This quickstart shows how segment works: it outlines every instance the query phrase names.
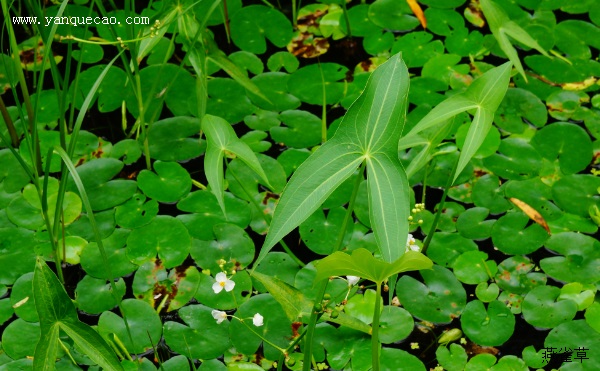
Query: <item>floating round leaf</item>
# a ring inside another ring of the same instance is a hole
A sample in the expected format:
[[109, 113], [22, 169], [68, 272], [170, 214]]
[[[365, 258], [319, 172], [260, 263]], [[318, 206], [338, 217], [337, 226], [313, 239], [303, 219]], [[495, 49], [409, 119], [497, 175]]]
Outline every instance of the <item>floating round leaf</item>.
[[[101, 238], [107, 238], [114, 232], [116, 227], [114, 215], [116, 210], [110, 209], [100, 212], [94, 213], [94, 218], [98, 229], [100, 233]], [[67, 233], [71, 235], [76, 235], [88, 240], [94, 240], [96, 236], [87, 214], [82, 214], [77, 220], [67, 227]]]
[[539, 98], [529, 91], [521, 88], [509, 88], [504, 99], [495, 114], [494, 121], [501, 129], [513, 133], [521, 133], [526, 129], [527, 125], [524, 121], [526, 120], [538, 127], [543, 127], [546, 123], [548, 114], [545, 106]]
[[514, 255], [519, 254], [523, 255], [532, 253], [542, 246], [548, 238], [548, 233], [538, 224], [533, 224], [528, 227], [525, 226], [529, 223], [529, 218], [521, 212], [509, 212], [498, 220], [492, 227], [492, 240], [494, 244], [498, 249], [506, 254]]
[[493, 214], [499, 214], [511, 208], [510, 202], [504, 197], [503, 188], [499, 187], [501, 183], [498, 177], [490, 174], [486, 174], [478, 179], [474, 185], [473, 188], [472, 198], [475, 205], [479, 207], [485, 207]]
[[380, 300], [381, 306], [383, 306], [383, 301], [381, 297], [377, 298], [374, 290], [366, 290], [364, 294], [365, 295], [357, 294], [351, 297], [346, 304], [344, 309], [347, 314], [356, 318], [363, 322], [368, 324], [372, 323], [373, 319], [373, 315], [375, 308], [375, 300]]
[[177, 267], [171, 270], [168, 275], [160, 260], [155, 260], [143, 264], [136, 272], [132, 286], [133, 293], [135, 297], [148, 303], [155, 308], [163, 308], [167, 312], [178, 309], [188, 303], [195, 294], [199, 284], [200, 278], [200, 274], [194, 265], [189, 267], [181, 266]]
[[[254, 354], [263, 341], [255, 333], [255, 331], [270, 342], [263, 344], [263, 348], [264, 354], [267, 359], [276, 359], [281, 354], [279, 350], [272, 347], [269, 343], [282, 347], [286, 347], [289, 343], [289, 337], [292, 336], [291, 323], [287, 317], [279, 304], [270, 294], [262, 294], [251, 297], [248, 301], [241, 305], [235, 315], [246, 323], [243, 324], [237, 319], [232, 320], [229, 329], [232, 345], [240, 352], [244, 354]], [[260, 327], [255, 327], [250, 321], [257, 312], [264, 318], [264, 325]]]
[[587, 324], [599, 333], [600, 333], [600, 303], [595, 302], [587, 309], [585, 313], [585, 317]]
[[304, 161], [310, 156], [310, 151], [303, 149], [287, 149], [277, 157], [277, 161], [281, 164], [285, 171], [287, 177], [289, 177], [301, 164]]
[[142, 152], [140, 146], [138, 142], [132, 139], [124, 139], [115, 144], [109, 154], [110, 157], [119, 159], [123, 158], [123, 162], [127, 165], [135, 163], [141, 156]]
[[203, 305], [192, 305], [180, 309], [178, 313], [180, 317], [187, 325], [169, 321], [164, 324], [164, 336], [166, 344], [173, 350], [181, 354], [185, 354], [193, 358], [197, 358], [205, 360], [217, 358], [225, 352], [231, 345], [229, 337], [229, 321], [224, 321], [218, 325], [211, 314], [212, 309]]
[[39, 323], [33, 323], [27, 322], [21, 319], [17, 319], [9, 324], [4, 330], [2, 334], [2, 349], [9, 357], [16, 360], [27, 357], [33, 358], [36, 346], [41, 336]]
[[471, 240], [456, 233], [452, 233], [438, 232], [433, 235], [427, 254], [437, 265], [447, 266], [453, 263], [458, 256], [465, 252], [477, 250], [477, 244]]
[[546, 242], [546, 247], [551, 250], [563, 255], [564, 256], [545, 258], [540, 261], [541, 268], [551, 277], [557, 280], [567, 282], [594, 283], [600, 279], [600, 242], [593, 238], [582, 234], [571, 232], [567, 232], [554, 235]]
[[600, 178], [592, 175], [582, 174], [575, 174], [569, 175], [563, 177], [555, 183], [552, 188], [552, 192], [553, 198], [557, 206], [567, 212], [585, 217], [589, 217], [589, 208], [593, 205], [600, 206], [600, 195], [597, 193], [600, 186]]
[[[440, 40], [431, 41], [434, 36], [427, 32], [419, 31], [421, 32], [412, 32], [398, 38], [393, 45], [391, 52], [393, 53], [402, 52], [408, 67], [421, 67], [429, 60], [439, 55], [443, 54], [444, 46]], [[446, 85], [443, 85], [442, 91], [446, 89]]]
[[587, 133], [580, 127], [574, 124], [569, 123], [557, 122], [538, 131], [531, 141], [534, 148], [543, 156], [548, 159], [553, 160], [558, 157], [561, 171], [565, 174], [572, 174], [577, 173], [585, 169], [592, 160], [592, 143]]
[[348, 71], [347, 67], [334, 63], [323, 63], [318, 65], [314, 64], [301, 68], [291, 75], [288, 81], [288, 87], [291, 93], [304, 102], [317, 105], [323, 105], [323, 95], [325, 92], [325, 102], [328, 104], [336, 104], [343, 98], [345, 86], [344, 82], [339, 81], [344, 80]]
[[[85, 189], [93, 210], [97, 211], [109, 209], [124, 202], [132, 197], [137, 189], [135, 181], [119, 179], [115, 180], [110, 180], [121, 171], [123, 167], [123, 163], [118, 160], [110, 158], [101, 158], [87, 162], [76, 168]], [[67, 189], [76, 193], [80, 196], [71, 176], [69, 174]]]
[[251, 80], [259, 89], [269, 101], [265, 101], [263, 98], [248, 91], [248, 95], [254, 104], [260, 108], [267, 110], [282, 111], [294, 109], [298, 108], [301, 104], [301, 100], [288, 92], [288, 82], [290, 75], [280, 72], [269, 72], [253, 77]]
[[101, 335], [110, 339], [115, 335], [122, 342], [128, 351], [137, 354], [150, 350], [156, 344], [160, 341], [162, 333], [162, 324], [158, 315], [153, 308], [143, 301], [132, 299], [126, 299], [120, 304], [126, 315], [133, 342], [131, 341], [123, 319], [115, 313], [107, 311], [103, 312], [98, 321], [98, 331]]
[[193, 137], [199, 134], [200, 130], [200, 122], [197, 118], [179, 116], [156, 121], [148, 126], [148, 136], [149, 150], [152, 158], [164, 161], [183, 161], [191, 159], [201, 155], [204, 151], [206, 146], [205, 142]]
[[[237, 308], [241, 304], [245, 302], [250, 298], [252, 290], [252, 281], [247, 271], [244, 270], [236, 273], [229, 278], [231, 280], [235, 283], [234, 289], [229, 293], [223, 290], [218, 294], [215, 293], [212, 287], [216, 279], [206, 274], [200, 274], [200, 280], [198, 288], [194, 297], [200, 302], [213, 308], [221, 310], [229, 310]], [[216, 275], [219, 271], [214, 271], [212, 275]]]
[[288, 52], [280, 51], [275, 53], [270, 56], [267, 62], [267, 66], [271, 72], [279, 72], [283, 67], [288, 73], [292, 73], [297, 70], [299, 66], [299, 62], [297, 58], [292, 54]]
[[408, 5], [404, 2], [400, 2], [393, 0], [378, 0], [369, 6], [368, 13], [369, 19], [377, 26], [395, 31], [408, 31], [413, 29], [419, 25], [419, 21], [414, 17]]
[[[424, 14], [428, 22], [428, 31], [438, 35], [449, 36], [460, 30], [465, 30], [465, 19], [457, 12], [450, 9], [439, 9], [439, 7], [432, 7], [426, 9]], [[441, 3], [447, 2], [442, 0]]]
[[547, 278], [545, 274], [541, 273], [530, 273], [534, 266], [529, 259], [523, 256], [514, 256], [505, 260], [499, 264], [495, 280], [498, 285], [501, 289], [511, 293], [520, 294], [526, 293], [536, 286], [545, 285]]
[[448, 269], [435, 265], [432, 270], [423, 270], [419, 272], [426, 284], [422, 283], [409, 276], [402, 276], [398, 282], [396, 292], [401, 302], [408, 311], [416, 317], [428, 321], [436, 323], [449, 323], [455, 318], [459, 317], [466, 303], [466, 293], [462, 285]]
[[483, 302], [486, 303], [492, 302], [498, 298], [499, 292], [499, 288], [496, 283], [492, 283], [488, 285], [487, 282], [482, 282], [477, 285], [475, 292], [478, 299]]
[[560, 294], [560, 289], [553, 286], [538, 286], [533, 289], [526, 295], [522, 305], [522, 310], [524, 318], [529, 324], [539, 328], [553, 328], [564, 322], [572, 320], [577, 312], [577, 304], [571, 300], [557, 300]]
[[423, 363], [415, 356], [409, 353], [399, 349], [387, 348], [383, 348], [381, 351], [381, 357], [380, 362], [381, 370], [386, 371], [425, 371], [426, 369]]
[[510, 199], [513, 203], [523, 210], [520, 203], [515, 201], [515, 197], [519, 201], [524, 202], [542, 217], [543, 221], [548, 222], [559, 219], [563, 213], [556, 205], [548, 200], [552, 199], [552, 187], [547, 185], [541, 178], [538, 177], [521, 181], [512, 180], [506, 183], [505, 190], [505, 196]]
[[480, 251], [467, 251], [459, 256], [452, 264], [452, 268], [458, 280], [467, 284], [477, 284], [485, 282], [493, 278], [497, 271], [497, 266], [494, 260], [485, 260], [488, 258], [488, 254]]
[[18, 317], [28, 322], [38, 322], [39, 319], [35, 305], [35, 301], [33, 295], [33, 289], [32, 285], [33, 279], [33, 272], [29, 272], [18, 278], [15, 282], [11, 290], [10, 301], [13, 308]]
[[286, 126], [276, 126], [270, 129], [270, 134], [274, 141], [282, 143], [289, 147], [296, 148], [305, 148], [314, 146], [321, 142], [320, 130], [321, 126], [321, 119], [307, 111], [291, 110], [280, 113], [279, 118]]
[[[291, 285], [293, 285], [296, 275], [299, 270], [298, 266], [285, 252], [270, 252], [260, 263], [256, 269], [256, 271], [266, 274], [272, 277], [277, 278]], [[260, 292], [266, 292], [266, 290], [260, 282], [254, 280], [254, 287]]]
[[[572, 353], [572, 363], [568, 363], [560, 369], [569, 370], [595, 370], [600, 369], [600, 354], [591, 350], [600, 348], [600, 337], [596, 331], [592, 328], [583, 320], [576, 320], [561, 324], [550, 331], [545, 340], [544, 345], [546, 349], [550, 348], [556, 350], [563, 349], [564, 352], [567, 349], [566, 353]], [[584, 365], [584, 367], [577, 367], [578, 363]]]
[[414, 322], [411, 314], [403, 308], [392, 306], [384, 306], [381, 314], [379, 336], [382, 343], [387, 344], [394, 343], [402, 340], [409, 336], [414, 327]]
[[208, 81], [208, 88], [209, 98], [207, 101], [206, 113], [219, 116], [233, 124], [242, 121], [248, 115], [252, 114], [255, 109], [246, 94], [246, 90], [235, 80], [227, 78], [215, 78]]
[[[124, 276], [132, 272], [136, 269], [136, 265], [131, 263], [126, 253], [125, 245], [131, 231], [124, 229], [116, 229], [110, 236], [102, 241], [104, 249], [106, 253], [107, 260], [107, 264], [104, 264], [104, 260], [96, 242], [89, 243], [83, 250], [80, 257], [82, 268], [92, 277], [104, 279], [112, 279], [116, 277]], [[110, 266], [110, 271], [106, 268]]]
[[[300, 236], [309, 249], [318, 254], [327, 255], [332, 253], [340, 232], [344, 219], [347, 210], [343, 208], [336, 208], [330, 210], [326, 217], [320, 209], [314, 213], [300, 225]], [[350, 236], [352, 225], [350, 224], [344, 236], [346, 243]]]
[[184, 197], [190, 192], [192, 185], [190, 174], [182, 166], [175, 162], [169, 162], [155, 161], [154, 166], [156, 174], [148, 170], [142, 170], [138, 176], [138, 186], [147, 196], [160, 202], [170, 203], [178, 201]]
[[542, 163], [542, 159], [540, 155], [526, 140], [519, 138], [508, 138], [501, 141], [499, 149], [500, 153], [484, 158], [483, 161], [484, 166], [489, 169], [498, 176], [508, 179], [518, 179], [516, 180], [527, 179], [536, 176], [541, 168]]
[[292, 39], [292, 26], [289, 20], [280, 12], [274, 8], [270, 8], [263, 5], [252, 5], [243, 8], [234, 14], [231, 20], [231, 36], [233, 41], [240, 49], [257, 54], [261, 54], [267, 51], [266, 37], [277, 47], [283, 47]]
[[[94, 314], [98, 314], [110, 310], [115, 307], [118, 303], [116, 302], [112, 293], [111, 286], [106, 280], [94, 278], [87, 274], [77, 285], [75, 292], [76, 302], [78, 309], [87, 313]], [[120, 301], [125, 294], [125, 283], [121, 277], [115, 284], [117, 288], [117, 296]]]
[[0, 284], [11, 285], [21, 276], [26, 273], [33, 271], [35, 262], [35, 253], [33, 247], [36, 243], [33, 232], [20, 228], [0, 228]]
[[115, 219], [118, 225], [125, 228], [135, 229], [147, 224], [158, 214], [158, 201], [150, 199], [146, 203], [146, 196], [142, 194], [137, 194], [132, 197], [133, 198], [124, 204], [117, 207], [116, 206]]
[[496, 220], [486, 220], [489, 214], [489, 210], [487, 208], [479, 207], [473, 207], [460, 214], [456, 222], [457, 229], [460, 235], [466, 238], [477, 240], [485, 239], [490, 237], [492, 228]]
[[185, 259], [189, 252], [191, 244], [191, 238], [186, 228], [178, 219], [168, 216], [161, 215], [153, 219], [151, 223], [132, 231], [127, 241], [127, 255], [133, 263], [140, 265], [155, 257], [157, 253], [166, 268], [172, 268], [181, 264]]
[[436, 351], [437, 360], [444, 369], [451, 370], [464, 370], [467, 363], [467, 355], [464, 348], [462, 346], [455, 344], [450, 344], [449, 349], [446, 346], [440, 345]]
[[501, 301], [494, 301], [488, 304], [487, 310], [480, 300], [476, 300], [468, 303], [461, 317], [461, 325], [464, 332], [470, 339], [478, 344], [486, 346], [494, 346], [501, 345], [508, 340], [513, 333], [515, 324], [515, 317], [507, 307]]
[[[244, 268], [252, 262], [255, 254], [255, 250], [253, 241], [243, 229], [236, 225], [227, 223], [214, 224], [213, 230], [216, 240], [210, 241], [195, 241], [190, 252], [197, 264], [204, 269], [208, 269], [214, 273], [222, 269], [229, 271], [233, 269], [240, 270]], [[225, 261], [224, 265], [221, 261]]]

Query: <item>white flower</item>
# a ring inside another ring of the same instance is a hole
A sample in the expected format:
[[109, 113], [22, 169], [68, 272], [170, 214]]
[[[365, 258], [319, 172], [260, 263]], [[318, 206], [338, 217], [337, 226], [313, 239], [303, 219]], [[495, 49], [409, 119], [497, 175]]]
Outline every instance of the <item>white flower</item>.
[[227, 315], [225, 311], [212, 310], [211, 315], [212, 313], [213, 318], [217, 321], [217, 324], [219, 324], [223, 322], [223, 321], [227, 319]]
[[346, 276], [347, 280], [349, 286], [353, 286], [357, 284], [360, 279], [360, 277], [356, 276]]
[[232, 291], [235, 285], [235, 282], [227, 278], [226, 274], [222, 272], [220, 272], [215, 276], [216, 281], [212, 286], [213, 291], [217, 294], [221, 292], [223, 288], [228, 292]]
[[258, 327], [262, 326], [264, 322], [263, 321], [263, 316], [258, 313], [256, 313], [253, 317], [253, 322], [254, 326]]
[[416, 241], [413, 236], [412, 234], [408, 234], [406, 246], [406, 251], [420, 251], [420, 248], [417, 244], [416, 246]]

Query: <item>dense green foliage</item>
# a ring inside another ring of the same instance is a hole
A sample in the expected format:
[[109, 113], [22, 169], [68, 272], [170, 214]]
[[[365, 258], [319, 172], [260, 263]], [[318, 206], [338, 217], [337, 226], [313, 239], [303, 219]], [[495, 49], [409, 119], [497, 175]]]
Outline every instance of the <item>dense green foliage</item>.
[[[1, 0], [4, 18], [0, 78], [0, 369], [183, 370], [457, 370], [600, 369], [600, 242], [600, 182], [597, 160], [600, 149], [600, 62], [600, 0], [316, 0], [312, 1], [166, 0], [135, 5], [87, 0], [46, 2]], [[16, 16], [39, 17], [33, 25]]]

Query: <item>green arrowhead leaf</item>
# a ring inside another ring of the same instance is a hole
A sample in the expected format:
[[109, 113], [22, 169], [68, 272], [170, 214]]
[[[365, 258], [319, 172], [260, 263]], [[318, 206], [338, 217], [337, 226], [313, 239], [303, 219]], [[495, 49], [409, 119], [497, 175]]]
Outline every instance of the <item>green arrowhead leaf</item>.
[[398, 259], [392, 263], [385, 262], [374, 257], [371, 252], [363, 248], [360, 248], [353, 251], [351, 255], [341, 252], [337, 252], [321, 260], [317, 266], [317, 273], [315, 282], [325, 279], [331, 276], [337, 276], [350, 275], [365, 278], [377, 283], [381, 283], [390, 276], [403, 272], [426, 269], [430, 269], [433, 265], [432, 261], [424, 255], [418, 252], [412, 251], [407, 252]]
[[[347, 112], [334, 137], [322, 146], [298, 168], [290, 180], [276, 209], [270, 229], [256, 264], [265, 257], [274, 244], [305, 220], [323, 203], [334, 190], [353, 174], [359, 165], [366, 159], [369, 167], [371, 215], [378, 215], [377, 219], [387, 218], [388, 222], [375, 227], [375, 234], [385, 260], [391, 262], [403, 254], [408, 230], [408, 219], [402, 216], [409, 208], [406, 176], [397, 156], [397, 144], [404, 125], [407, 102], [409, 78], [407, 68], [398, 53], [377, 69], [370, 78], [364, 91]], [[386, 193], [386, 201], [380, 196]], [[394, 210], [386, 205], [393, 205]]]
[[255, 154], [246, 143], [239, 139], [228, 122], [218, 116], [205, 115], [202, 122], [202, 128], [206, 135], [208, 143], [205, 158], [205, 170], [207, 179], [211, 187], [213, 193], [216, 197], [222, 210], [225, 214], [224, 193], [224, 189], [223, 182], [224, 178], [223, 169], [223, 160], [225, 151], [232, 152], [262, 178], [266, 185], [270, 184]]

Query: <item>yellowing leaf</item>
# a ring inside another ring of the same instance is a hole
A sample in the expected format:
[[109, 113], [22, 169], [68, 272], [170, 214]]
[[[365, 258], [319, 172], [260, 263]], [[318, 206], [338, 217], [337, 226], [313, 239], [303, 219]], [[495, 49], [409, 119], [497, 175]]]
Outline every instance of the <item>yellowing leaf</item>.
[[518, 199], [514, 198], [509, 198], [509, 200], [525, 213], [528, 217], [541, 226], [546, 230], [548, 234], [551, 234], [549, 227], [547, 223], [540, 213], [526, 203]]
[[416, 0], [406, 0], [414, 15], [416, 16], [423, 28], [427, 28], [427, 22], [423, 11], [420, 6]]

